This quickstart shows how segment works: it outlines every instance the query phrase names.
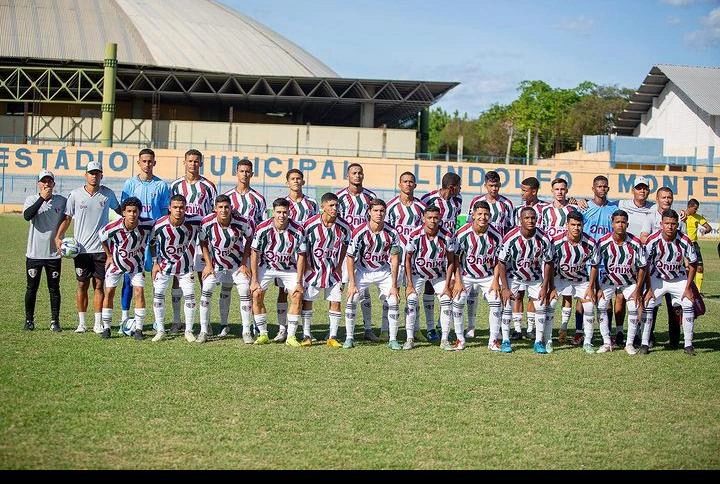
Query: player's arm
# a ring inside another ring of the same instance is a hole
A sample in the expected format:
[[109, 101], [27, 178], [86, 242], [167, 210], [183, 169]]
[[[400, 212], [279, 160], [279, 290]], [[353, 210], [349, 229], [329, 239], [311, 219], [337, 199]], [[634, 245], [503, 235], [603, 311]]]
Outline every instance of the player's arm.
[[447, 251], [447, 268], [446, 275], [445, 288], [443, 294], [445, 294], [452, 299], [453, 295], [453, 291], [452, 282], [455, 270], [455, 256], [454, 252]]
[[394, 296], [397, 298], [399, 294], [399, 289], [397, 284], [397, 280], [399, 271], [400, 259], [400, 251], [398, 247], [394, 246], [391, 250], [391, 284], [390, 295]]
[[706, 234], [712, 231], [712, 227], [710, 225], [707, 221], [704, 221], [704, 222], [698, 229], [702, 235]]
[[592, 265], [591, 268], [589, 283], [589, 286], [584, 298], [584, 299], [592, 301], [595, 305], [597, 302], [597, 293], [596, 289], [598, 286], [596, 281], [597, 281], [599, 271], [597, 265]]
[[404, 263], [405, 263], [406, 292], [406, 296], [412, 294], [416, 292], [413, 286], [412, 275], [412, 252], [406, 251], [405, 259]]
[[252, 249], [250, 257], [250, 267], [251, 273], [250, 277], [251, 281], [250, 288], [250, 292], [252, 293], [260, 288], [259, 283], [257, 278], [258, 272], [259, 263], [258, 258], [258, 249]]
[[39, 210], [44, 202], [50, 200], [52, 197], [52, 188], [43, 186], [40, 190], [37, 200], [33, 204], [26, 207], [23, 212], [23, 216], [26, 221], [29, 221], [36, 216]]
[[112, 262], [112, 256], [110, 248], [107, 239], [103, 240], [101, 235], [101, 245], [106, 256], [106, 261], [105, 263], [106, 271]]
[[509, 287], [507, 276], [507, 268], [505, 262], [499, 260], [495, 268], [495, 279], [493, 283], [495, 287], [502, 287], [500, 294], [503, 305], [506, 305], [511, 298], [511, 291]]
[[454, 279], [453, 296], [456, 296], [461, 293], [464, 289], [464, 285], [462, 277], [462, 263], [461, 263], [463, 255], [462, 253], [455, 253], [455, 260]]
[[208, 244], [207, 239], [200, 239], [200, 245], [201, 249], [205, 267], [203, 269], [201, 276], [203, 280], [210, 275], [213, 271], [213, 266]]
[[302, 298], [304, 283], [304, 276], [306, 265], [306, 256], [304, 251], [298, 254], [297, 263], [297, 283], [295, 287], [295, 293], [299, 292], [300, 293], [299, 297]]
[[59, 250], [61, 246], [62, 239], [66, 232], [69, 227], [72, 220], [72, 216], [66, 214], [59, 224], [56, 235], [55, 240], [56, 248]]
[[355, 277], [354, 262], [354, 257], [347, 257], [346, 262], [348, 273], [348, 285], [347, 298], [349, 299], [353, 297], [357, 293]]
[[552, 261], [546, 261], [544, 264], [544, 276], [539, 295], [539, 299], [542, 305], [547, 305], [552, 286], [554, 282], [553, 272], [554, 272]]

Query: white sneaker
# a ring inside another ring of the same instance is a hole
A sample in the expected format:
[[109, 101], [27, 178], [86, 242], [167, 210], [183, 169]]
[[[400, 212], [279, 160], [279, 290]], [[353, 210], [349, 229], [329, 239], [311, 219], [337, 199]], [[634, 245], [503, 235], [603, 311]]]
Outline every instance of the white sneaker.
[[286, 330], [282, 329], [281, 329], [273, 339], [274, 342], [279, 343], [283, 343], [285, 342], [287, 338], [287, 334]]
[[193, 331], [185, 331], [185, 339], [189, 342], [194, 342], [197, 340], [192, 332]]
[[554, 351], [553, 346], [552, 339], [545, 344], [546, 351], [547, 353], [551, 353]]
[[86, 327], [84, 324], [80, 323], [74, 332], [77, 333], [82, 333], [86, 332]]
[[195, 340], [198, 343], [205, 343], [207, 340], [208, 335], [204, 332], [201, 332], [197, 337]]
[[625, 351], [626, 351], [628, 355], [635, 355], [637, 354], [637, 350], [634, 346], [630, 345], [626, 345], [628, 346], [625, 346]]
[[94, 324], [93, 331], [93, 332], [97, 334], [101, 334], [103, 331], [104, 330], [103, 325], [102, 323], [97, 322]]
[[179, 332], [181, 323], [177, 322], [174, 322], [171, 327], [170, 329], [170, 333], [172, 334], [176, 334]]
[[468, 329], [465, 334], [465, 338], [474, 338], [475, 336], [475, 330], [474, 328], [472, 329]]
[[227, 336], [230, 334], [229, 325], [226, 325], [221, 327], [221, 330], [218, 336], [220, 338], [222, 338]]
[[152, 339], [153, 342], [157, 342], [160, 341], [165, 338], [166, 333], [163, 331], [159, 331], [161, 332], [157, 332], [155, 336]]
[[243, 333], [242, 336], [243, 342], [246, 344], [252, 344], [254, 343], [254, 339], [250, 332], [246, 333]]
[[595, 352], [598, 353], [602, 353], [611, 352], [612, 350], [612, 345], [610, 344], [604, 344]]

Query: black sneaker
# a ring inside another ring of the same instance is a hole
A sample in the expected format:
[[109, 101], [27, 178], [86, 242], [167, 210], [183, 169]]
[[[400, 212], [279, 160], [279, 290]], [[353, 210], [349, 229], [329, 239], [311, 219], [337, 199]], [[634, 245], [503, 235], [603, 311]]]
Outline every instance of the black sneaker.
[[691, 345], [689, 346], [684, 347], [684, 351], [687, 355], [691, 356], [695, 356], [696, 354], [696, 352], [693, 346]]
[[522, 332], [514, 331], [513, 331], [510, 337], [510, 339], [515, 341], [520, 340], [523, 338]]
[[35, 325], [33, 321], [26, 321], [24, 326], [24, 330], [28, 331], [32, 331], [35, 329]]
[[649, 354], [649, 349], [651, 348], [647, 345], [641, 345], [639, 352], [641, 354]]
[[61, 332], [62, 330], [58, 322], [53, 321], [51, 324], [50, 329], [54, 332]]
[[137, 330], [133, 332], [133, 337], [135, 340], [142, 341], [144, 337], [143, 338], [143, 334], [141, 330]]
[[111, 337], [111, 329], [109, 328], [104, 328], [101, 334], [101, 338], [106, 339], [112, 338]]

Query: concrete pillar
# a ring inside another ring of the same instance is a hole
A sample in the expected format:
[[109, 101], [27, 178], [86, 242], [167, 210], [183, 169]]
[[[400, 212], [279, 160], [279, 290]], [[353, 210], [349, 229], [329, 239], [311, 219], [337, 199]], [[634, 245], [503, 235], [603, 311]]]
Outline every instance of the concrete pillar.
[[115, 90], [117, 66], [117, 44], [113, 43], [107, 43], [105, 51], [103, 88], [103, 100], [101, 108], [102, 114], [102, 127], [101, 142], [103, 147], [111, 147], [113, 140], [113, 125], [115, 110]]
[[374, 128], [374, 103], [370, 102], [365, 103], [361, 104], [360, 115], [360, 127], [367, 128]]
[[429, 108], [424, 108], [420, 113], [419, 131], [420, 145], [420, 153], [428, 153], [429, 147]]

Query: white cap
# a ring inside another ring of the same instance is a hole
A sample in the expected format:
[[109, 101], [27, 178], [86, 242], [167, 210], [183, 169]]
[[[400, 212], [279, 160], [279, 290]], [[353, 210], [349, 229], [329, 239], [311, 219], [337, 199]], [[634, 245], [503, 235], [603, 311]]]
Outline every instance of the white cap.
[[649, 187], [649, 183], [648, 179], [644, 176], [638, 176], [640, 177], [636, 177], [634, 187], [636, 187], [639, 185], [643, 184]]
[[52, 178], [54, 181], [54, 176], [52, 172], [48, 170], [42, 169], [44, 170], [41, 170], [38, 176], [38, 181], [41, 181], [43, 178], [48, 177]]
[[96, 170], [103, 171], [100, 163], [96, 161], [92, 161], [88, 163], [86, 170], [86, 172], [88, 172]]

